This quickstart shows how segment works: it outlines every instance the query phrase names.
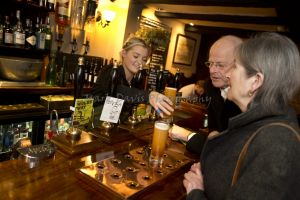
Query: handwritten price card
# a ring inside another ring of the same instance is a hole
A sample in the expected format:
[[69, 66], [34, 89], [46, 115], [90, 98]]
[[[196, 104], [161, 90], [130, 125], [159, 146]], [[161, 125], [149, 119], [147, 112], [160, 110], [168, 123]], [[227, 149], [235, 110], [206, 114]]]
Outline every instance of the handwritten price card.
[[107, 96], [104, 104], [102, 112], [100, 118], [101, 121], [105, 121], [109, 122], [116, 123], [118, 122], [119, 118], [122, 108], [123, 104], [124, 104], [124, 101], [125, 100], [116, 98], [108, 96]]
[[82, 125], [87, 124], [90, 120], [92, 116], [93, 104], [93, 99], [91, 98], [89, 99], [76, 99], [75, 104], [74, 121], [78, 121], [80, 125]]

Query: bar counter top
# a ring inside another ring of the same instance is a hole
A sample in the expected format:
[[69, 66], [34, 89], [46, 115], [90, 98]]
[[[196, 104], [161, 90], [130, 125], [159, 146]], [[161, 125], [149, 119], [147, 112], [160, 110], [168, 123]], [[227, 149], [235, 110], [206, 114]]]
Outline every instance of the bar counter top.
[[[127, 140], [111, 144], [106, 143], [99, 141], [99, 148], [96, 148], [94, 152], [89, 152], [71, 155], [57, 149], [53, 158], [41, 161], [36, 167], [29, 168], [29, 164], [19, 159], [6, 161], [0, 163], [0, 199], [102, 199], [100, 200], [116, 199], [113, 196], [97, 187], [91, 182], [82, 181], [78, 176], [78, 169], [96, 162], [111, 154], [116, 155], [127, 151], [131, 148], [137, 147], [145, 144], [149, 144], [152, 134], [142, 134], [141, 136], [135, 134]], [[185, 199], [185, 190], [182, 183], [184, 173], [190, 168], [190, 164], [165, 178], [167, 179], [161, 181], [149, 190], [145, 191], [138, 199]], [[185, 149], [185, 146], [181, 143], [169, 140], [168, 143], [168, 148], [170, 147], [178, 152], [190, 157], [193, 161], [197, 161], [197, 156], [189, 154]]]

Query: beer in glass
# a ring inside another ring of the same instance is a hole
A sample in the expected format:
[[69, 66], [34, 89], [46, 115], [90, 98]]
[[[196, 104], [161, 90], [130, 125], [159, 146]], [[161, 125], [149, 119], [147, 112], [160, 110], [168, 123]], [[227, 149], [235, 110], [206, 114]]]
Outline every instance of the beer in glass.
[[150, 158], [150, 162], [161, 164], [162, 164], [163, 160], [163, 156], [165, 149], [166, 143], [168, 136], [169, 125], [167, 122], [160, 120], [158, 121], [156, 121], [154, 125], [154, 131], [152, 141], [152, 146]]

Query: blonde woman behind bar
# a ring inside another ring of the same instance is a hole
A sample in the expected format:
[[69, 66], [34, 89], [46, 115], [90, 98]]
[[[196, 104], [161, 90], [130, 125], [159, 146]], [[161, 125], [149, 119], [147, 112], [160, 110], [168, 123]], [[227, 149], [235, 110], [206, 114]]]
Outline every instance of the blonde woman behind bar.
[[[174, 110], [172, 106], [172, 102], [164, 95], [154, 91], [150, 92], [142, 90], [136, 88], [132, 85], [134, 76], [139, 70], [140, 66], [144, 66], [146, 63], [150, 54], [150, 49], [143, 39], [134, 36], [130, 36], [124, 44], [122, 49], [120, 53], [122, 60], [122, 65], [118, 66], [117, 72], [118, 76], [118, 80], [116, 92], [116, 97], [125, 100], [125, 105], [123, 106], [122, 113], [126, 112], [129, 113], [131, 112], [132, 105], [140, 103], [149, 103], [157, 110], [161, 111], [160, 115], [167, 114], [165, 115], [170, 115]], [[98, 75], [98, 78], [92, 90], [92, 94], [95, 100], [95, 107], [100, 107], [104, 104], [106, 96], [110, 95], [109, 94], [110, 88], [109, 81], [111, 76], [112, 66], [108, 67], [101, 69]], [[96, 108], [95, 114], [98, 109]]]
[[[211, 200], [228, 199], [244, 199], [285, 200], [300, 199], [300, 158], [299, 128], [295, 112], [288, 103], [298, 90], [300, 86], [300, 61], [299, 52], [296, 45], [287, 37], [276, 33], [263, 33], [242, 43], [237, 49], [235, 59], [235, 65], [226, 75], [229, 80], [228, 98], [238, 105], [242, 113], [230, 119], [227, 130], [208, 138], [201, 155], [200, 163], [192, 165], [190, 171], [185, 174], [183, 183], [188, 194], [187, 199], [207, 199]], [[251, 142], [243, 160], [235, 183], [232, 186], [233, 175], [241, 150], [251, 135], [258, 130], [257, 134]], [[295, 131], [282, 125], [269, 124], [273, 122], [279, 122], [293, 127]]]

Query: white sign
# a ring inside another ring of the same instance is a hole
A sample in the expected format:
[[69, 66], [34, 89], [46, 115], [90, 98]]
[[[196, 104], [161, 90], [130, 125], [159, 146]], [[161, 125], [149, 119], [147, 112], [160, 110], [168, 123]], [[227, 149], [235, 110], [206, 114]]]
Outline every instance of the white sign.
[[122, 108], [123, 104], [124, 104], [124, 101], [125, 100], [116, 98], [108, 96], [107, 96], [104, 104], [102, 112], [100, 118], [101, 121], [105, 121], [109, 122], [116, 123], [118, 122], [119, 118]]

